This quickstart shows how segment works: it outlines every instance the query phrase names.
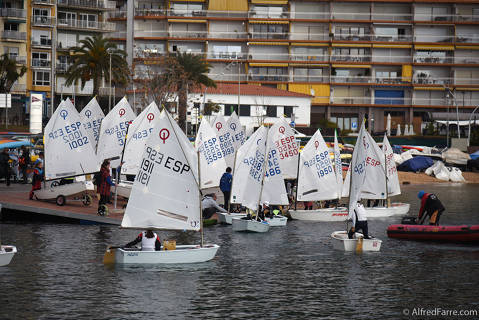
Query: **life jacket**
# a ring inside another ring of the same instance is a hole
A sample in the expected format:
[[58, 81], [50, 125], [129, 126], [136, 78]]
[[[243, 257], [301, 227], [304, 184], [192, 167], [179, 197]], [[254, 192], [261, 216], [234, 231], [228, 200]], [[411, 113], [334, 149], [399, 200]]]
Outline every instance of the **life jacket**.
[[146, 232], [142, 232], [141, 250], [144, 251], [155, 251], [155, 243], [158, 237], [156, 233], [153, 233], [153, 237], [151, 238], [147, 238], [146, 236]]

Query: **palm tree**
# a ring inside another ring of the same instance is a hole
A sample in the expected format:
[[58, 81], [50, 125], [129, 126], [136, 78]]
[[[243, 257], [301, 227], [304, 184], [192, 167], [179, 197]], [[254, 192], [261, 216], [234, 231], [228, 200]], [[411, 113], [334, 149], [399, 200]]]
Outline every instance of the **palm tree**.
[[111, 73], [112, 81], [117, 85], [126, 85], [130, 77], [128, 65], [126, 59], [126, 52], [117, 48], [116, 44], [112, 42], [109, 38], [105, 38], [101, 35], [97, 35], [92, 38], [90, 37], [80, 40], [81, 46], [73, 47], [73, 63], [68, 70], [65, 85], [70, 86], [80, 80], [82, 90], [88, 80], [93, 80], [93, 95], [98, 95], [101, 82], [104, 79], [109, 82], [110, 80], [110, 60], [111, 62]]
[[27, 70], [26, 66], [22, 66], [18, 71], [17, 64], [15, 59], [10, 58], [8, 54], [3, 54], [0, 59], [0, 92], [9, 93], [15, 82], [25, 74]]
[[188, 90], [193, 90], [203, 86], [208, 87], [216, 87], [216, 82], [207, 76], [211, 66], [207, 62], [203, 60], [202, 56], [189, 53], [184, 53], [178, 52], [178, 53], [168, 56], [161, 60], [160, 65], [164, 71], [155, 77], [150, 83], [150, 88], [165, 93], [177, 90], [178, 94], [178, 123], [181, 128], [185, 128], [186, 120], [187, 100]]

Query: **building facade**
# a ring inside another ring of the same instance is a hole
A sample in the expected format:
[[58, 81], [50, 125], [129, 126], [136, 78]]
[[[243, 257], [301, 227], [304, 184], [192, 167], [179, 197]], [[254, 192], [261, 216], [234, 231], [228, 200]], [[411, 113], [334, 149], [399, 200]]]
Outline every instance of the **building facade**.
[[168, 52], [189, 52], [203, 56], [212, 66], [210, 77], [217, 81], [227, 83], [255, 84], [312, 95], [311, 122], [313, 126], [326, 117], [343, 129], [355, 130], [363, 117], [367, 117], [370, 127], [375, 131], [384, 131], [387, 114], [391, 114], [393, 126], [413, 123], [415, 132], [421, 132], [421, 125], [432, 112], [441, 112], [457, 106], [460, 112], [470, 112], [479, 102], [479, 2], [464, 0], [441, 2], [424, 0], [372, 1], [233, 0], [151, 1], [136, 0], [132, 1], [117, 1], [117, 10], [111, 13], [110, 21], [116, 22], [116, 32], [111, 35], [119, 43], [124, 45], [135, 72], [135, 79], [140, 80], [155, 72], [155, 58]]

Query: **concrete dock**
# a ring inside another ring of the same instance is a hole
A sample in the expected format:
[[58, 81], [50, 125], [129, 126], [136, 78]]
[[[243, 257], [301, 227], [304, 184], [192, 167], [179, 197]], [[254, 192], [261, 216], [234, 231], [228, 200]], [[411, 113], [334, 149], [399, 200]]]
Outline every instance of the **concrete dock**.
[[46, 217], [71, 220], [71, 222], [84, 223], [120, 225], [123, 215], [124, 210], [122, 208], [127, 202], [123, 199], [118, 198], [117, 207], [115, 211], [113, 204], [109, 204], [109, 216], [104, 217], [97, 214], [98, 206], [98, 199], [93, 197], [92, 202], [89, 206], [85, 206], [81, 201], [73, 201], [67, 198], [65, 206], [57, 206], [54, 200], [50, 201], [29, 200], [29, 193], [31, 189], [31, 184], [21, 184], [13, 183], [7, 187], [5, 183], [0, 183], [0, 201], [2, 208], [2, 214], [5, 215], [21, 218], [22, 215], [27, 215], [34, 218], [37, 214], [39, 219]]

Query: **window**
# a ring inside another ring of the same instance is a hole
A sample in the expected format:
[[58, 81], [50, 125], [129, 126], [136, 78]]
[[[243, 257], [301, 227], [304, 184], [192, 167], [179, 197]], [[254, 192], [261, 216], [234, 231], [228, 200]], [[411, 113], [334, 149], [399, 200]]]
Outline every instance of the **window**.
[[4, 23], [4, 31], [18, 31], [19, 27], [18, 23]]
[[19, 54], [19, 48], [17, 47], [4, 47], [4, 53], [8, 54], [10, 58], [16, 58]]
[[291, 106], [284, 106], [283, 109], [283, 113], [286, 118], [290, 118], [293, 113], [293, 107]]
[[50, 62], [49, 53], [45, 52], [32, 52], [32, 66], [35, 67], [48, 67], [50, 66]]
[[33, 74], [33, 84], [37, 86], [49, 86], [50, 84], [50, 72], [48, 71], [34, 71]]
[[269, 117], [277, 117], [277, 107], [275, 106], [267, 106], [266, 109], [266, 116]]
[[250, 105], [241, 105], [240, 111], [241, 111], [239, 115], [242, 116], [250, 116], [251, 110]]
[[34, 8], [33, 10], [33, 14], [34, 16], [38, 16], [49, 17], [50, 15], [50, 13], [48, 9]]
[[224, 105], [224, 114], [225, 116], [229, 116], [234, 112], [232, 111], [236, 112], [237, 115], [238, 113], [238, 106], [236, 105], [235, 105], [228, 104]]
[[337, 124], [338, 128], [342, 130], [348, 130], [357, 131], [358, 125], [358, 118], [357, 114], [332, 114], [329, 120], [330, 121]]

